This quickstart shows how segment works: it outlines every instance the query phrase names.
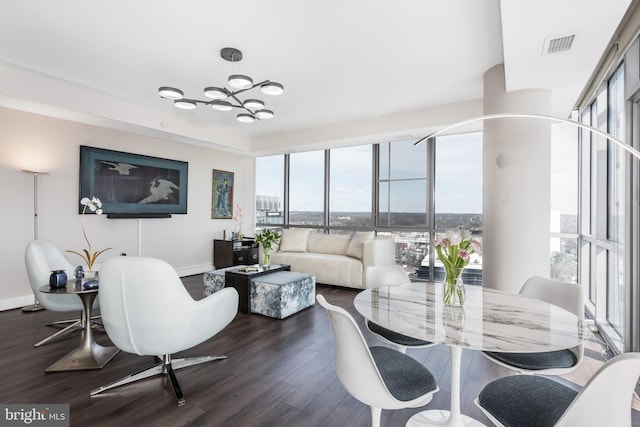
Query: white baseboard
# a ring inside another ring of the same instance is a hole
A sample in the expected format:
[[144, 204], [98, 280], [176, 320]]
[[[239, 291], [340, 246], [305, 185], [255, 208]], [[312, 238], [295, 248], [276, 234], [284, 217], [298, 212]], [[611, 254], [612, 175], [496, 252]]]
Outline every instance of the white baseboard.
[[35, 300], [33, 294], [31, 293], [24, 296], [12, 298], [4, 299], [0, 299], [0, 311], [3, 311], [28, 306], [32, 306]]

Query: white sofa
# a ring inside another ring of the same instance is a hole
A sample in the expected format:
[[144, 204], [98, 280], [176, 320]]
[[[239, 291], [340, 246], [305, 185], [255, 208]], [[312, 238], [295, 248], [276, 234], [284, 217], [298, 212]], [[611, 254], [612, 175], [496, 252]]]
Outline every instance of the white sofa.
[[291, 271], [314, 274], [318, 283], [361, 289], [366, 289], [365, 274], [367, 266], [393, 265], [395, 261], [395, 244], [392, 238], [374, 238], [374, 232], [357, 232], [352, 235], [311, 233], [306, 229], [284, 229], [278, 250], [271, 255], [271, 263], [291, 264]]

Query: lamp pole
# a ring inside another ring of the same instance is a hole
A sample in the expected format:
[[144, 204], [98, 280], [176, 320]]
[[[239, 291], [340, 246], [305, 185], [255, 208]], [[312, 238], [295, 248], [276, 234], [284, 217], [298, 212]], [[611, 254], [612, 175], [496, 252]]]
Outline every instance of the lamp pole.
[[[33, 228], [33, 236], [34, 240], [38, 240], [38, 212], [37, 203], [38, 199], [37, 194], [37, 188], [38, 174], [48, 174], [48, 172], [28, 170], [23, 170], [21, 171], [33, 174], [33, 181], [34, 189], [33, 193], [34, 197], [33, 220], [34, 221]], [[36, 295], [34, 293], [34, 301], [33, 305], [26, 306], [22, 308], [22, 312], [32, 312], [41, 310], [45, 308], [40, 305]]]

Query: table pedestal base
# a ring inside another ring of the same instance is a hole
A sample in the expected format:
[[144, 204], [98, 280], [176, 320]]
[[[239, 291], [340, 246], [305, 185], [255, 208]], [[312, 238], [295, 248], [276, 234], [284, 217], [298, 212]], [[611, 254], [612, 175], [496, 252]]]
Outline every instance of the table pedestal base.
[[451, 413], [447, 410], [427, 410], [416, 414], [410, 418], [405, 427], [432, 427], [439, 426], [474, 427], [486, 427], [484, 424], [466, 415], [458, 414], [458, 419], [454, 419], [450, 418]]
[[89, 351], [84, 347], [77, 348], [69, 353], [47, 368], [44, 372], [53, 372], [79, 370], [102, 369], [120, 350], [116, 347], [105, 347], [93, 342]]

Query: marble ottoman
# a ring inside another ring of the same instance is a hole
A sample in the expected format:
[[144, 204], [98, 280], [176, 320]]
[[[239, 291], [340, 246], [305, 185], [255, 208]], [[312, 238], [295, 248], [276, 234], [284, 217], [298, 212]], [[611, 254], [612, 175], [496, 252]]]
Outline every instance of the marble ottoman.
[[255, 313], [274, 318], [282, 319], [313, 305], [315, 301], [315, 278], [314, 274], [286, 271], [279, 271], [252, 278], [250, 284], [250, 303], [249, 312]]
[[233, 266], [210, 271], [203, 273], [204, 293], [205, 297], [210, 295], [224, 288], [225, 286], [225, 273], [227, 270], [236, 269], [239, 267], [237, 266]]

